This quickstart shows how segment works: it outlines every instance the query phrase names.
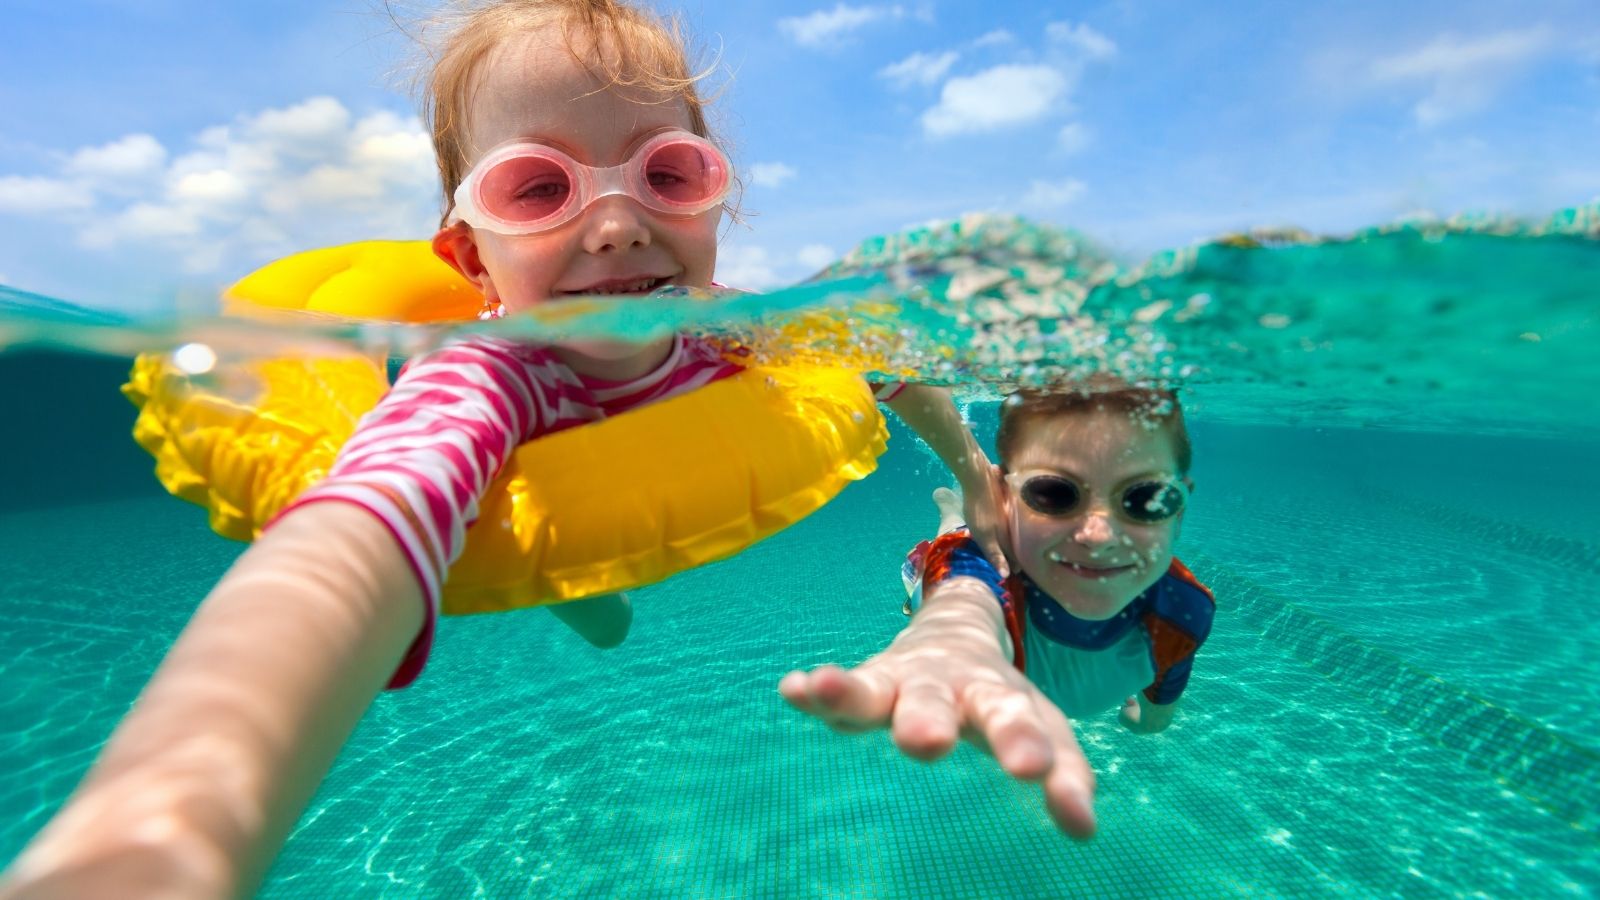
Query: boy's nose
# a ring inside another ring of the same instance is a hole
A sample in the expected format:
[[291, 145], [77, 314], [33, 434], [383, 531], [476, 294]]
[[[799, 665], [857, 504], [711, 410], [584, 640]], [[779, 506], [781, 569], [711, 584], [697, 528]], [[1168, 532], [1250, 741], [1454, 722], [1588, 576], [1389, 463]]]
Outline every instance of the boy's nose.
[[647, 247], [651, 241], [650, 228], [645, 220], [646, 212], [634, 199], [624, 195], [610, 195], [596, 200], [583, 214], [583, 246], [588, 253], [599, 254], [629, 248]]
[[1112, 542], [1115, 537], [1114, 528], [1111, 522], [1109, 513], [1099, 510], [1089, 510], [1075, 529], [1074, 539], [1083, 546], [1094, 547], [1104, 546]]

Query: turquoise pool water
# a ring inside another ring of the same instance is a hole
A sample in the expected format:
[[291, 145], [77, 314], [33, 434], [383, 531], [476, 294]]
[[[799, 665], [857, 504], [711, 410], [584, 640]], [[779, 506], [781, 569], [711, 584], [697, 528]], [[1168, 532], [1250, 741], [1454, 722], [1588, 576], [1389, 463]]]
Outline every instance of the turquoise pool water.
[[[445, 620], [436, 657], [419, 685], [378, 699], [294, 833], [262, 892], [267, 897], [728, 896], [1589, 896], [1600, 881], [1600, 744], [1588, 719], [1600, 698], [1595, 566], [1600, 533], [1592, 442], [1231, 425], [1195, 420], [1199, 493], [1180, 549], [1219, 595], [1219, 618], [1176, 727], [1159, 737], [1129, 736], [1109, 716], [1081, 723], [1080, 736], [1100, 777], [1100, 837], [1078, 846], [1054, 833], [1033, 789], [1007, 781], [989, 760], [966, 749], [931, 767], [900, 758], [884, 735], [843, 738], [785, 708], [774, 687], [788, 667], [862, 659], [901, 628], [898, 557], [931, 527], [936, 465], [897, 428], [881, 471], [805, 522], [740, 556], [638, 593], [636, 630], [621, 649], [595, 652], [541, 612]], [[199, 600], [240, 548], [209, 533], [198, 510], [159, 494], [124, 430], [132, 417], [115, 396], [119, 361], [58, 353], [3, 357], [7, 384], [54, 384], [57, 402], [29, 410], [35, 439], [12, 444], [0, 539], [0, 644], [6, 647], [0, 721], [0, 859], [9, 859], [62, 801]], [[66, 471], [82, 477], [59, 492], [40, 488]], [[992, 429], [993, 408], [976, 408], [979, 430]]]
[[[1600, 883], [1600, 739], [1590, 719], [1600, 703], [1600, 459], [1593, 244], [1567, 238], [1521, 245], [1415, 234], [1328, 250], [1224, 247], [1162, 261], [1073, 299], [1109, 326], [1099, 362], [1157, 367], [1194, 360], [1187, 395], [1199, 485], [1178, 552], [1218, 594], [1218, 618], [1174, 728], [1151, 738], [1126, 734], [1109, 715], [1079, 723], [1079, 735], [1099, 776], [1100, 835], [1080, 846], [1055, 833], [1033, 788], [1008, 781], [990, 760], [967, 748], [932, 766], [902, 758], [883, 734], [844, 738], [786, 708], [774, 687], [789, 668], [864, 659], [902, 628], [899, 559], [935, 523], [928, 493], [944, 480], [934, 460], [897, 425], [879, 471], [808, 520], [736, 557], [635, 593], [635, 631], [620, 649], [594, 651], [540, 610], [443, 621], [433, 662], [417, 686], [379, 697], [300, 822], [261, 890], [264, 897], [830, 897], [1593, 896]], [[9, 432], [0, 463], [0, 865], [12, 858], [64, 800], [200, 599], [242, 548], [210, 534], [200, 510], [164, 496], [128, 432], [134, 413], [116, 393], [128, 361], [115, 355], [23, 348], [0, 355], [0, 417]], [[966, 319], [932, 301], [918, 326], [981, 349], [934, 373], [969, 379], [986, 364], [1015, 375], [1039, 359], [983, 357], [984, 340], [1018, 338], [1005, 317]], [[969, 410], [979, 435], [992, 437], [996, 406], [979, 400]], [[1125, 325], [1170, 323], [1176, 351]]]

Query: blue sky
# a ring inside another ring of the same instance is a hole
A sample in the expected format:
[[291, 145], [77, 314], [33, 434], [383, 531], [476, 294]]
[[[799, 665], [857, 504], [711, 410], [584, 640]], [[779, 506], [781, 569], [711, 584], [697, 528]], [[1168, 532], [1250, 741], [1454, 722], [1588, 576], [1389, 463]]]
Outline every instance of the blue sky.
[[[976, 209], [1009, 211], [1080, 229], [1129, 259], [1251, 225], [1291, 224], [1336, 233], [1422, 210], [1538, 214], [1600, 197], [1600, 3], [1589, 0], [1424, 0], [1195, 3], [1191, 0], [839, 2], [686, 1], [657, 8], [680, 13], [719, 70], [713, 120], [746, 178], [747, 225], [729, 229], [718, 274], [725, 282], [758, 288], [796, 281], [868, 235]], [[258, 264], [295, 250], [370, 237], [427, 236], [438, 208], [431, 159], [405, 80], [415, 48], [389, 21], [379, 0], [278, 0], [270, 4], [153, 0], [7, 0], [5, 50], [0, 56], [0, 283], [88, 304], [137, 311], [169, 309], [176, 296], [202, 300]]]

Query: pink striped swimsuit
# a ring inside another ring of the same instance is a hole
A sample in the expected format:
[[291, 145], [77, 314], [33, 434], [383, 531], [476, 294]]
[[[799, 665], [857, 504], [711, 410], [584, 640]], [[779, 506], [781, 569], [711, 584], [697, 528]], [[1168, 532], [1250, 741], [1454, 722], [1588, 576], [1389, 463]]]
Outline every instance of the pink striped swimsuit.
[[327, 479], [304, 493], [289, 509], [332, 499], [354, 504], [379, 517], [400, 544], [422, 588], [427, 607], [425, 624], [388, 686], [405, 687], [419, 675], [432, 645], [444, 573], [462, 551], [466, 531], [476, 519], [479, 499], [518, 445], [551, 433], [598, 420], [699, 387], [741, 371], [741, 367], [725, 360], [720, 349], [710, 341], [679, 335], [662, 365], [638, 379], [616, 382], [579, 377], [545, 347], [480, 336], [454, 343], [409, 362], [388, 394], [360, 422], [356, 432], [342, 450]]

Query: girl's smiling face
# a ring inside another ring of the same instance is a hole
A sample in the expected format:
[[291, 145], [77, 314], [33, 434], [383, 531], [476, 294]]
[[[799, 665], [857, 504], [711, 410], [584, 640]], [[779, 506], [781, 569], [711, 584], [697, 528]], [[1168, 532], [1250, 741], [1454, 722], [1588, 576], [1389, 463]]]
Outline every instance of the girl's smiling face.
[[[1007, 464], [1011, 473], [1005, 493], [1016, 563], [1034, 582], [1073, 615], [1088, 620], [1111, 619], [1164, 574], [1170, 563], [1183, 516], [1152, 524], [1133, 523], [1116, 511], [1121, 488], [1149, 480], [1176, 479], [1179, 474], [1171, 439], [1164, 429], [1151, 429], [1121, 410], [1101, 409], [1030, 420]], [[1046, 516], [1029, 507], [1020, 497], [1020, 479], [1040, 474], [1061, 475], [1085, 489], [1088, 499], [1068, 516]]]
[[[543, 233], [508, 236], [457, 224], [442, 229], [433, 241], [438, 254], [479, 287], [489, 302], [514, 313], [567, 296], [591, 293], [643, 294], [666, 284], [704, 287], [712, 283], [721, 208], [687, 218], [657, 215], [625, 195], [601, 197], [571, 221]], [[667, 130], [692, 128], [687, 106], [680, 97], [641, 94], [613, 86], [578, 62], [558, 27], [550, 27], [503, 42], [484, 60], [467, 114], [467, 157], [473, 164], [493, 147], [515, 140], [545, 143], [594, 168], [622, 164], [648, 139]], [[582, 356], [616, 362], [646, 350], [645, 345], [592, 342], [568, 347]]]

